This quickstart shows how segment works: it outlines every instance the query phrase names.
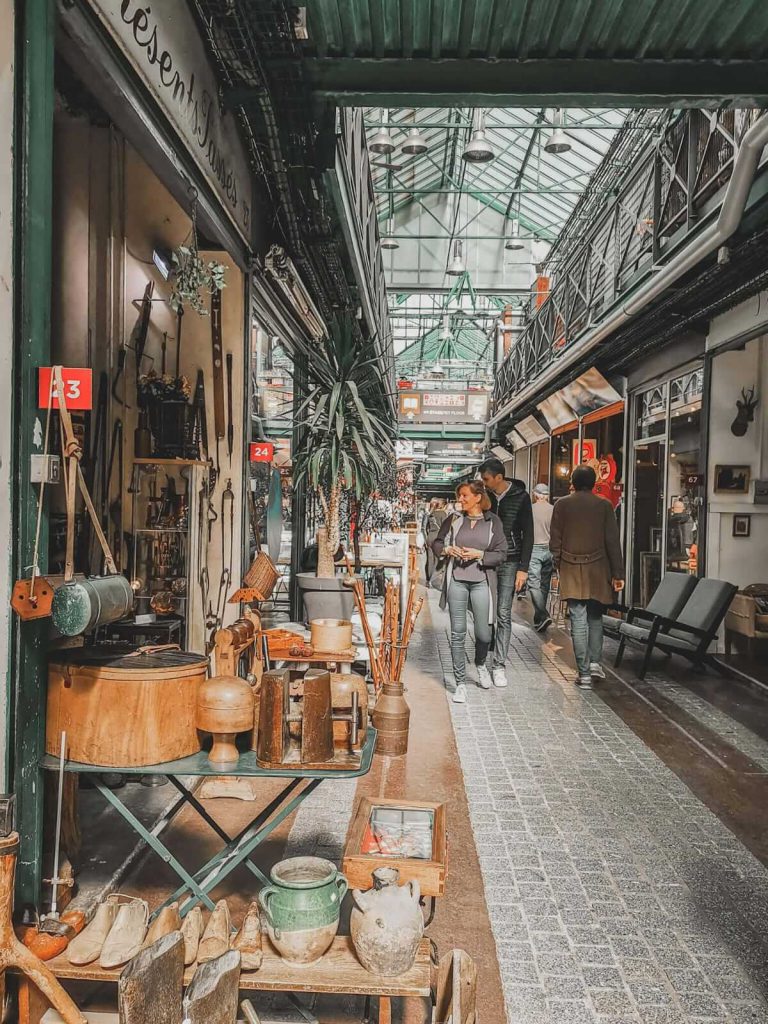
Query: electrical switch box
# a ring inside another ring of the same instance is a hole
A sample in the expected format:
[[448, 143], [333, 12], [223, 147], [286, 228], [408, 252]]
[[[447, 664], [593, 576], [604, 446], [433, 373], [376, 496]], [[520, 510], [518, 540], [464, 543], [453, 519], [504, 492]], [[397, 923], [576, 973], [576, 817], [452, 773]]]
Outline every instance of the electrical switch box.
[[31, 482], [41, 484], [58, 484], [61, 479], [61, 465], [59, 456], [55, 455], [47, 455], [33, 454], [31, 457]]

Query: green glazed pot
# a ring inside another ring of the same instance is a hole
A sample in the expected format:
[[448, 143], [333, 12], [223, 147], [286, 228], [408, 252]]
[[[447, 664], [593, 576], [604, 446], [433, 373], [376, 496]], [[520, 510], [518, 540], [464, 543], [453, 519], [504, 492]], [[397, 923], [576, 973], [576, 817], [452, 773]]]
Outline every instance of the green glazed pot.
[[340, 907], [348, 886], [345, 878], [330, 861], [315, 857], [298, 857], [281, 861], [273, 867], [270, 874], [273, 884], [262, 889], [258, 896], [265, 918], [270, 940], [285, 961], [298, 965], [315, 962], [327, 951], [338, 931]]

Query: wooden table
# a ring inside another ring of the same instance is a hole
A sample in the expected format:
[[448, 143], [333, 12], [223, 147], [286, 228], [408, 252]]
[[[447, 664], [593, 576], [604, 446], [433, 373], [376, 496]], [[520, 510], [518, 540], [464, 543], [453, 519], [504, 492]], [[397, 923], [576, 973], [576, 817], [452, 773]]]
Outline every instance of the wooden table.
[[[391, 998], [406, 998], [433, 999], [436, 981], [435, 969], [431, 957], [431, 941], [426, 938], [421, 940], [415, 963], [408, 973], [394, 978], [383, 978], [370, 973], [358, 962], [349, 936], [338, 936], [328, 952], [317, 963], [301, 966], [290, 965], [281, 959], [265, 936], [263, 965], [257, 972], [243, 972], [240, 979], [240, 989], [244, 992], [256, 991], [348, 995], [379, 997], [379, 1024], [391, 1024]], [[61, 981], [117, 984], [121, 969], [105, 970], [94, 964], [75, 968], [62, 954], [46, 964]], [[24, 975], [19, 975], [19, 1024], [40, 1024], [49, 1004]], [[184, 985], [190, 982], [194, 971], [193, 966], [185, 972]]]

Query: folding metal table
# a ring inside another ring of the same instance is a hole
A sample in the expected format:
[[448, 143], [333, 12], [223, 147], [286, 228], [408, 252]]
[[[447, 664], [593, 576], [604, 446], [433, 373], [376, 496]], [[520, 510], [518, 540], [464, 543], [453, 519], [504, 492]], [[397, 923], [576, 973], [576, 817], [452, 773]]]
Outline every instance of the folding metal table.
[[[375, 730], [369, 728], [359, 767], [351, 769], [304, 770], [300, 767], [271, 770], [259, 768], [254, 751], [242, 753], [236, 765], [226, 770], [209, 762], [207, 753], [202, 751], [188, 757], [159, 764], [130, 768], [88, 765], [68, 760], [63, 766], [66, 772], [89, 775], [93, 785], [133, 829], [178, 876], [182, 884], [153, 914], [153, 919], [162, 908], [175, 900], [180, 901], [180, 912], [182, 916], [201, 903], [212, 910], [215, 905], [209, 894], [242, 862], [263, 885], [270, 885], [270, 880], [251, 858], [254, 850], [326, 779], [350, 779], [366, 775], [370, 770], [376, 738]], [[249, 823], [235, 836], [228, 835], [195, 796], [188, 780], [214, 776], [234, 776], [291, 780], [266, 806], [259, 808]], [[179, 792], [179, 798], [152, 828], [148, 829], [99, 777], [106, 772], [118, 772], [125, 775], [158, 775], [166, 777]], [[185, 805], [189, 805], [224, 842], [222, 849], [196, 870], [186, 869], [160, 838], [161, 833]], [[46, 754], [42, 760], [43, 769], [59, 770], [59, 758]]]

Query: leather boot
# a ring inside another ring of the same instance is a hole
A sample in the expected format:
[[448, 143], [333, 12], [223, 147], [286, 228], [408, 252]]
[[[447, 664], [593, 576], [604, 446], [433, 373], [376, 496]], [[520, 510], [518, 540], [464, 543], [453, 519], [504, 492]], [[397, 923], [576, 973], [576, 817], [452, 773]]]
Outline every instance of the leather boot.
[[108, 969], [120, 966], [128, 962], [141, 950], [148, 924], [148, 903], [142, 899], [132, 899], [120, 906], [114, 923], [103, 946], [99, 961], [101, 967]]
[[118, 896], [111, 893], [103, 902], [98, 905], [93, 917], [81, 934], [71, 941], [67, 949], [67, 959], [74, 965], [85, 965], [93, 962], [99, 958], [106, 939], [115, 921], [119, 909]]
[[184, 942], [184, 965], [189, 966], [196, 961], [203, 926], [202, 912], [200, 906], [194, 906], [185, 917], [182, 923], [181, 930]]
[[249, 906], [240, 929], [231, 947], [241, 953], [241, 970], [246, 971], [256, 971], [261, 967], [263, 958], [262, 939], [262, 930], [258, 903], [254, 902]]
[[215, 906], [204, 932], [198, 951], [198, 963], [205, 963], [220, 957], [230, 949], [231, 935], [231, 925], [229, 909], [226, 900], [220, 900]]
[[144, 943], [144, 948], [148, 947], [161, 938], [170, 933], [181, 929], [181, 921], [179, 913], [179, 903], [175, 901], [163, 908], [151, 924]]

